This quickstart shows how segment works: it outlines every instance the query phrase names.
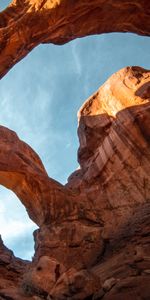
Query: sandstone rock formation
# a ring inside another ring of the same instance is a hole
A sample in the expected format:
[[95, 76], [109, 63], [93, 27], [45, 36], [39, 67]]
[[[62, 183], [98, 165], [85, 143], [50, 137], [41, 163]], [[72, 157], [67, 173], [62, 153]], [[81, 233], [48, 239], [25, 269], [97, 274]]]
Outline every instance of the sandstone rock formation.
[[[80, 300], [90, 299], [119, 300], [148, 300], [150, 296], [149, 280], [150, 272], [150, 177], [149, 173], [150, 165], [150, 72], [138, 67], [128, 67], [113, 75], [97, 92], [84, 103], [78, 114], [79, 122], [78, 132], [80, 144], [78, 155], [80, 169], [76, 171], [69, 177], [67, 185], [63, 186], [48, 176], [38, 155], [11, 130], [0, 125], [0, 184], [14, 191], [26, 208], [29, 216], [40, 228], [34, 232], [35, 246], [35, 254], [32, 262], [23, 261], [14, 257], [13, 253], [5, 247], [0, 238], [0, 300], [33, 300], [48, 299], [61, 300], [65, 299]], [[149, 1], [143, 0], [108, 1], [102, 0], [86, 1], [82, 0], [13, 0], [8, 8], [0, 13], [0, 77], [4, 76], [14, 65], [40, 43], [49, 43], [62, 44], [79, 37], [92, 34], [112, 32], [132, 32], [144, 35], [150, 35], [150, 6]]]
[[87, 299], [122, 300], [148, 300], [150, 295], [149, 279], [150, 273], [150, 173], [150, 71], [137, 67], [127, 67], [114, 74], [101, 88], [84, 103], [78, 114], [79, 122], [78, 132], [80, 144], [78, 155], [80, 169], [76, 171], [69, 177], [67, 185], [63, 186], [49, 177], [36, 153], [26, 144], [20, 140], [14, 132], [4, 127], [0, 126], [0, 183], [15, 192], [26, 208], [30, 217], [40, 228], [34, 232], [35, 244], [35, 254], [32, 262], [24, 262], [14, 257], [12, 252], [5, 248], [0, 239], [0, 299], [21, 300], [27, 299], [32, 300], [48, 299], [60, 300], [64, 299], [83, 300]]
[[93, 1], [82, 0], [13, 0], [8, 8], [0, 14], [0, 78], [6, 74], [6, 72], [40, 43], [48, 43], [63, 44], [78, 37], [82, 37], [87, 35], [111, 32], [131, 32], [143, 35], [150, 35], [150, 2], [147, 0], [106, 0], [91, 0]]

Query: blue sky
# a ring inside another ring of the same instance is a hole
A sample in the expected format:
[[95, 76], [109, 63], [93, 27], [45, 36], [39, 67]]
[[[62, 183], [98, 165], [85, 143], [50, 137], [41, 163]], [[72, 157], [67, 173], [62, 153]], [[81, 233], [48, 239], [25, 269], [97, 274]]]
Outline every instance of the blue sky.
[[[94, 92], [116, 71], [128, 65], [138, 65], [150, 69], [150, 38], [129, 34], [113, 33], [115, 34], [106, 34], [78, 39], [63, 46], [47, 45], [40, 45], [35, 49], [23, 60], [16, 65], [0, 82], [0, 124], [12, 129], [39, 154], [43, 162], [50, 177], [54, 178], [60, 182], [65, 183], [69, 175], [78, 167], [77, 160], [77, 150], [78, 146], [77, 129], [77, 111], [86, 99]], [[33, 243], [32, 232], [35, 226], [29, 219], [24, 208], [20, 203], [16, 196], [10, 191], [0, 186], [0, 232], [5, 243], [9, 247], [14, 250], [16, 255], [25, 258], [31, 258], [33, 251]], [[0, 4], [0, 9], [4, 5], [10, 1], [3, 0]]]

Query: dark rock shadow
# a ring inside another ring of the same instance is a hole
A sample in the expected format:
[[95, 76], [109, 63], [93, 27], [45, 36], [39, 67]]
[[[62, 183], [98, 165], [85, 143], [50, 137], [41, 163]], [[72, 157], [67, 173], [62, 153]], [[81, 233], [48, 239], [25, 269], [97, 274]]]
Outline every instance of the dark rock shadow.
[[141, 98], [145, 100], [148, 99], [150, 100], [150, 81], [148, 82], [147, 82], [140, 87], [135, 93], [135, 95], [140, 97]]

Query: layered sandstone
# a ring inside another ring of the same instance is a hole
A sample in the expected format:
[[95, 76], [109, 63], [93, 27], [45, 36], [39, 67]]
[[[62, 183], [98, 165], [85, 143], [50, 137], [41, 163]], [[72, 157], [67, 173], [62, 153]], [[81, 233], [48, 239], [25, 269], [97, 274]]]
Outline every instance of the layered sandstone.
[[31, 51], [35, 47], [41, 43], [46, 43], [63, 44], [76, 38], [94, 34], [113, 32], [131, 32], [143, 35], [150, 35], [150, 2], [146, 0], [114, 0], [94, 0], [90, 1], [84, 0], [20, 0], [13, 0], [8, 8], [4, 11], [0, 13], [0, 78], [6, 74], [14, 65]]
[[[149, 299], [150, 253], [149, 247], [150, 239], [150, 206], [149, 202], [150, 194], [150, 179], [149, 175], [150, 163], [150, 72], [138, 67], [128, 67], [116, 73], [91, 97], [84, 103], [78, 114], [79, 122], [78, 130], [80, 145], [78, 153], [80, 168], [69, 177], [67, 185], [63, 186], [48, 176], [38, 155], [12, 131], [2, 126], [0, 128], [0, 184], [14, 191], [26, 208], [29, 216], [40, 228], [34, 233], [35, 243], [35, 254], [32, 262], [23, 261], [14, 257], [13, 253], [5, 247], [0, 238], [0, 300], [7, 300], [74, 299], [134, 300]], [[40, 43], [49, 43], [62, 44], [79, 37], [92, 34], [112, 32], [132, 32], [144, 35], [150, 35], [150, 3], [145, 0], [116, 1], [108, 0], [81, 1], [61, 0], [56, 1], [48, 0], [14, 0], [8, 8], [0, 14], [0, 77], [4, 76], [10, 69], [14, 65]]]
[[26, 208], [30, 217], [40, 228], [34, 232], [35, 244], [35, 254], [32, 262], [22, 262], [14, 257], [12, 253], [4, 247], [0, 240], [0, 299], [22, 300], [27, 299], [39, 300], [44, 299], [53, 299], [58, 300], [67, 299], [82, 300], [86, 299], [125, 300], [149, 299], [150, 291], [149, 287], [150, 265], [150, 205], [149, 201], [150, 193], [150, 178], [149, 174], [150, 164], [150, 71], [137, 67], [127, 67], [114, 74], [101, 88], [84, 103], [78, 114], [79, 122], [78, 132], [80, 144], [78, 155], [80, 169], [76, 171], [69, 177], [67, 185], [63, 186], [48, 176], [38, 156], [29, 146], [19, 139], [15, 133], [4, 127], [0, 126], [0, 183], [15, 192]]

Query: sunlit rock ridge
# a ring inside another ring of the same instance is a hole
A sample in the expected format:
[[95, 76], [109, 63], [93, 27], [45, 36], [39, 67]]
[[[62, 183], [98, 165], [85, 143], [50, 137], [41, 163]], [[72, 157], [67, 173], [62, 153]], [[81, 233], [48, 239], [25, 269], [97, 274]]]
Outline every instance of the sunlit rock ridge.
[[46, 43], [63, 44], [77, 38], [88, 35], [112, 32], [130, 32], [150, 36], [150, 3], [146, 0], [119, 0], [115, 1], [111, 0], [91, 0], [93, 1], [82, 0], [13, 0], [7, 9], [0, 14], [0, 77], [4, 76], [9, 69], [31, 51], [35, 47], [41, 43]]
[[[30, 218], [38, 225], [39, 229], [34, 232], [35, 252], [32, 263], [15, 258], [11, 250], [7, 249], [0, 238], [0, 300], [33, 300], [48, 299], [61, 300], [65, 299], [82, 300], [88, 299], [121, 300], [148, 300], [150, 295], [149, 277], [150, 273], [150, 202], [150, 146], [150, 71], [135, 66], [122, 69], [110, 77], [102, 87], [84, 103], [78, 113], [79, 124], [78, 129], [79, 140], [78, 161], [81, 167], [68, 177], [68, 183], [64, 186], [49, 177], [38, 155], [10, 129], [0, 126], [0, 183], [15, 192], [25, 207]], [[15, 0], [5, 11], [0, 14], [0, 22], [1, 26], [0, 35], [1, 43], [0, 68], [1, 78], [18, 61], [26, 55], [29, 51], [40, 43], [51, 42], [59, 44], [67, 42], [72, 39], [90, 34], [114, 31], [129, 31], [149, 35], [149, 5], [147, 1], [83, 1], [23, 1]]]

